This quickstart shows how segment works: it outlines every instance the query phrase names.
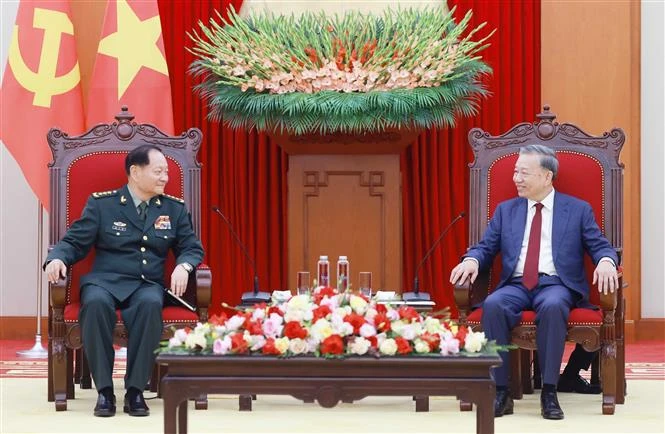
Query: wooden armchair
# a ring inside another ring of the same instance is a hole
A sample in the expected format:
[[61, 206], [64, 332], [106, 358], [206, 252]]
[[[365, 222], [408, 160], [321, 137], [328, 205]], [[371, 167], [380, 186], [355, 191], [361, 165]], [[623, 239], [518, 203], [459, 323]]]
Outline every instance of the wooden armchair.
[[[573, 124], [565, 123], [560, 126], [546, 104], [538, 122], [518, 124], [502, 135], [494, 136], [478, 128], [472, 129], [468, 137], [476, 159], [470, 166], [470, 222], [469, 245], [474, 245], [480, 240], [497, 205], [501, 202], [516, 196], [516, 190], [511, 178], [520, 147], [529, 144], [541, 144], [555, 149], [560, 163], [560, 169], [554, 184], [556, 190], [575, 196], [590, 203], [599, 226], [621, 259], [623, 235], [622, 201], [623, 197], [623, 166], [619, 161], [619, 155], [626, 137], [621, 129], [614, 129], [599, 136], [590, 136]], [[599, 351], [603, 414], [614, 414], [615, 403], [623, 403], [625, 391], [624, 328], [624, 299], [622, 291], [623, 281], [620, 272], [619, 291], [605, 296], [599, 293], [596, 287], [591, 288], [590, 300], [599, 310], [573, 308], [569, 316], [567, 340], [582, 344], [587, 351]], [[523, 311], [521, 323], [512, 331], [512, 343], [521, 349], [511, 352], [511, 388], [516, 398], [522, 398], [522, 391], [533, 392], [528, 371], [531, 358], [536, 347], [535, 312]], [[472, 287], [469, 283], [455, 288], [455, 298], [460, 314], [460, 321], [480, 330], [481, 309], [470, 310], [480, 303], [496, 285], [501, 271], [501, 258], [497, 258], [489, 272], [481, 273]], [[584, 261], [589, 284], [595, 267], [588, 254]]]
[[[132, 122], [134, 117], [124, 106], [113, 124], [100, 124], [81, 136], [71, 137], [64, 132], [54, 128], [49, 131], [47, 138], [53, 154], [53, 160], [50, 166], [50, 245], [52, 246], [62, 238], [70, 224], [80, 216], [87, 199], [94, 192], [105, 191], [119, 188], [128, 182], [123, 164], [126, 154], [140, 144], [152, 144], [161, 148], [168, 160], [170, 180], [165, 193], [184, 198], [191, 214], [195, 232], [200, 236], [200, 164], [196, 158], [202, 137], [200, 130], [193, 128], [177, 137], [167, 136], [152, 125]], [[86, 372], [85, 356], [81, 356], [81, 331], [78, 321], [80, 304], [79, 293], [79, 278], [90, 270], [94, 256], [94, 248], [87, 257], [70, 268], [67, 278], [49, 286], [48, 401], [55, 401], [56, 411], [67, 410], [67, 398], [74, 399], [74, 354], [78, 352], [76, 371]], [[190, 279], [184, 298], [192, 305], [197, 307], [196, 313], [166, 300], [163, 311], [163, 339], [170, 337], [172, 327], [195, 326], [198, 321], [206, 321], [211, 298], [211, 271], [206, 265], [200, 265]], [[119, 345], [126, 345], [127, 333], [119, 314], [114, 334], [114, 342]], [[175, 260], [171, 253], [165, 267], [165, 281], [168, 285]], [[85, 374], [80, 386], [90, 388], [90, 379]], [[205, 402], [197, 402], [198, 407], [205, 406]]]

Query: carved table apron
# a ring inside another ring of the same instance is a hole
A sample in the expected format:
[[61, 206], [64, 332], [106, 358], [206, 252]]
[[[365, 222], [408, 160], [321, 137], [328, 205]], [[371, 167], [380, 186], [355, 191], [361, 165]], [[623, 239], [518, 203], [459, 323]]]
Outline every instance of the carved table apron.
[[164, 433], [187, 433], [187, 409], [188, 399], [211, 393], [235, 394], [248, 396], [258, 394], [289, 395], [307, 402], [318, 401], [321, 406], [331, 408], [341, 401], [348, 403], [370, 396], [413, 396], [416, 400], [430, 396], [452, 395], [459, 399], [477, 404], [476, 417], [477, 433], [494, 433], [494, 414], [495, 383], [490, 373], [491, 367], [500, 365], [501, 359], [496, 355], [473, 357], [454, 356], [450, 357], [352, 357], [341, 359], [331, 359], [311, 357], [280, 358], [269, 356], [199, 356], [162, 354], [157, 357], [157, 363], [167, 366], [167, 372], [161, 381], [161, 391], [164, 403]]

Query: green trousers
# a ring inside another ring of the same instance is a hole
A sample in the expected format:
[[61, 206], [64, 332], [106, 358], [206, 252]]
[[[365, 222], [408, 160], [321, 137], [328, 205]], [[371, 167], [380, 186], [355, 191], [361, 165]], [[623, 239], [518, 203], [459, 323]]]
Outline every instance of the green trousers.
[[86, 285], [81, 292], [81, 309], [79, 315], [84, 350], [97, 391], [113, 386], [112, 376], [115, 352], [113, 346], [113, 333], [117, 319], [116, 309], [120, 310], [122, 318], [128, 333], [127, 364], [125, 379], [125, 389], [133, 387], [143, 391], [150, 378], [156, 354], [153, 352], [158, 348], [163, 328], [162, 319], [162, 309], [164, 298], [163, 289], [156, 285], [144, 284], [125, 300], [121, 303], [106, 289], [93, 285]]

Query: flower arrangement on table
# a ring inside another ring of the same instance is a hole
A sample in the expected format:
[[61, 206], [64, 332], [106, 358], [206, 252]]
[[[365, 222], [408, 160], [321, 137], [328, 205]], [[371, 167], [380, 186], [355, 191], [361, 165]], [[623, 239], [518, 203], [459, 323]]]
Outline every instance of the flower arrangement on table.
[[228, 21], [219, 16], [221, 24], [211, 18], [209, 26], [199, 22], [200, 33], [195, 30], [189, 35], [195, 44], [190, 50], [197, 58], [189, 69], [196, 75], [204, 75], [204, 81], [196, 87], [210, 107], [210, 117], [216, 120], [222, 119], [232, 127], [256, 128], [263, 131], [287, 131], [295, 134], [344, 132], [351, 133], [383, 131], [388, 128], [403, 128], [419, 129], [454, 125], [456, 115], [471, 116], [477, 112], [479, 99], [488, 93], [480, 79], [492, 70], [479, 56], [491, 34], [477, 41], [471, 40], [485, 23], [472, 30], [467, 30], [472, 14], [470, 10], [458, 24], [453, 20], [454, 9], [448, 13], [434, 8], [398, 10], [387, 10], [383, 16], [365, 15], [353, 10], [342, 16], [306, 13], [298, 17], [267, 14], [241, 18], [231, 8]]
[[341, 293], [331, 287], [318, 287], [309, 295], [296, 295], [286, 300], [268, 305], [261, 303], [245, 311], [239, 311], [230, 317], [226, 315], [214, 316], [206, 323], [199, 323], [194, 329], [188, 328], [175, 330], [174, 335], [168, 342], [164, 342], [159, 351], [174, 354], [195, 354], [240, 355], [259, 354], [285, 357], [306, 355], [321, 357], [418, 355], [476, 355], [501, 349], [492, 342], [488, 342], [483, 332], [475, 332], [464, 326], [458, 326], [448, 319], [446, 314], [443, 318], [432, 315], [423, 316], [412, 307], [403, 305], [397, 308], [387, 304], [381, 304], [349, 291]]

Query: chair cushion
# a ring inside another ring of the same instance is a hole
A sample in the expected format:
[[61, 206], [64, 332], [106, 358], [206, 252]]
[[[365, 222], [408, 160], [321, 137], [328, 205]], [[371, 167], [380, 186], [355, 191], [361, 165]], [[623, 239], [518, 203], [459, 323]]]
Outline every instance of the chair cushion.
[[[587, 325], [598, 326], [602, 325], [602, 311], [582, 308], [576, 308], [571, 310], [568, 320], [568, 325], [570, 326]], [[520, 325], [535, 325], [535, 311], [523, 311]], [[467, 319], [468, 323], [472, 325], [476, 324], [480, 324], [480, 320], [482, 315], [482, 308], [479, 308], [470, 313]]]
[[[197, 314], [185, 308], [177, 306], [164, 306], [162, 313], [164, 323], [195, 323], [199, 320]], [[78, 322], [78, 318], [80, 307], [80, 302], [65, 305], [64, 312], [64, 319], [66, 323], [74, 323]], [[122, 322], [120, 310], [116, 310], [117, 320], [118, 324]]]

